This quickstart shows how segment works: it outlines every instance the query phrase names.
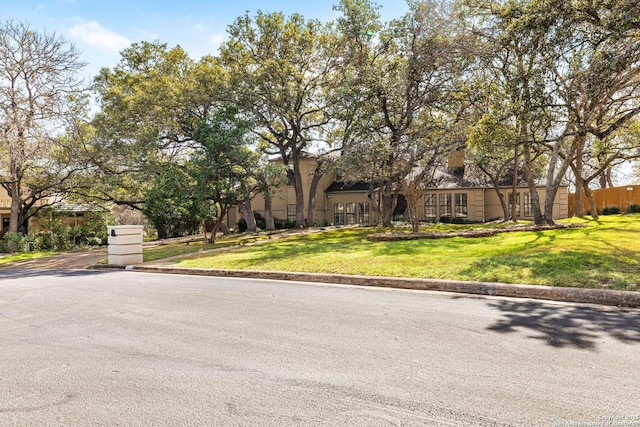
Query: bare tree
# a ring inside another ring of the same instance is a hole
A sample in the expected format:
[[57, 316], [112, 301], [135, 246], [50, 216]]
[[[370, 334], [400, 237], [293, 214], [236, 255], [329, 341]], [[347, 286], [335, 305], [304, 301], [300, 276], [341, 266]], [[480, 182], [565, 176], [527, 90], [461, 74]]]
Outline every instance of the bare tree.
[[84, 65], [79, 59], [80, 52], [60, 36], [32, 31], [28, 24], [10, 21], [0, 24], [0, 183], [7, 191], [11, 199], [11, 213], [8, 231], [15, 232], [24, 225], [43, 200], [59, 192], [59, 185], [69, 180], [78, 169], [78, 165], [72, 166], [68, 154], [70, 129], [81, 130], [76, 119], [78, 111], [76, 107], [81, 87], [78, 72]]

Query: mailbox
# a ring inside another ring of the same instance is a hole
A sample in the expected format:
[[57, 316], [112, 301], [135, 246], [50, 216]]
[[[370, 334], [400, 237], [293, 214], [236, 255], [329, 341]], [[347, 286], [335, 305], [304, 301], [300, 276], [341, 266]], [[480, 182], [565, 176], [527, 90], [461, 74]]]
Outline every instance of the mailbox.
[[129, 265], [142, 263], [143, 259], [142, 239], [143, 233], [143, 225], [126, 225], [122, 226], [108, 226], [108, 263], [112, 265]]

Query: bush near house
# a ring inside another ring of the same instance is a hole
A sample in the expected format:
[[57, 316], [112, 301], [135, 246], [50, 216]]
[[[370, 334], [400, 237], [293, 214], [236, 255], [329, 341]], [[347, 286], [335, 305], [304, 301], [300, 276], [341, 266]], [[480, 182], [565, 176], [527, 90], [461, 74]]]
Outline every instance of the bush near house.
[[3, 237], [0, 243], [0, 252], [7, 253], [15, 253], [28, 252], [30, 249], [30, 241], [28, 237], [24, 235], [17, 233], [7, 232]]
[[46, 208], [38, 216], [38, 223], [41, 230], [37, 231], [30, 237], [23, 234], [11, 233], [6, 233], [0, 244], [0, 252], [7, 253], [42, 252], [60, 252], [83, 246], [98, 246], [107, 244], [106, 213], [102, 212], [86, 212], [81, 224], [71, 227], [67, 226], [64, 221], [68, 214], [62, 211], [58, 211], [52, 208]]
[[602, 211], [602, 215], [610, 215], [619, 214], [620, 212], [620, 208], [616, 206], [611, 206], [604, 208]]

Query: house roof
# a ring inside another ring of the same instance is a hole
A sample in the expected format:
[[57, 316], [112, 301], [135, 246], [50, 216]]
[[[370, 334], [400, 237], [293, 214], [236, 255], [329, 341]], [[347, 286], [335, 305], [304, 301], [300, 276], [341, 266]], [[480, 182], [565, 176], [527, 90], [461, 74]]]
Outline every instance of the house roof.
[[325, 189], [325, 193], [344, 192], [351, 192], [355, 191], [360, 192], [369, 190], [369, 184], [362, 182], [354, 183], [334, 182]]

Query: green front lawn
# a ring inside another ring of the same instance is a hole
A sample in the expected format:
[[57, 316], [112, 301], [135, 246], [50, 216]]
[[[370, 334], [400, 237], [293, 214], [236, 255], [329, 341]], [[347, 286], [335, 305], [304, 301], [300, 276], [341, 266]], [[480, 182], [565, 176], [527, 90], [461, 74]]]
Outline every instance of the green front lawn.
[[269, 270], [448, 279], [472, 280], [564, 286], [640, 290], [640, 215], [626, 215], [604, 216], [597, 222], [588, 219], [571, 219], [566, 222], [585, 223], [587, 227], [529, 232], [511, 232], [483, 238], [456, 238], [386, 242], [370, 242], [365, 239], [368, 234], [381, 231], [373, 228], [342, 229], [293, 237], [237, 250], [178, 261], [178, 267]]

